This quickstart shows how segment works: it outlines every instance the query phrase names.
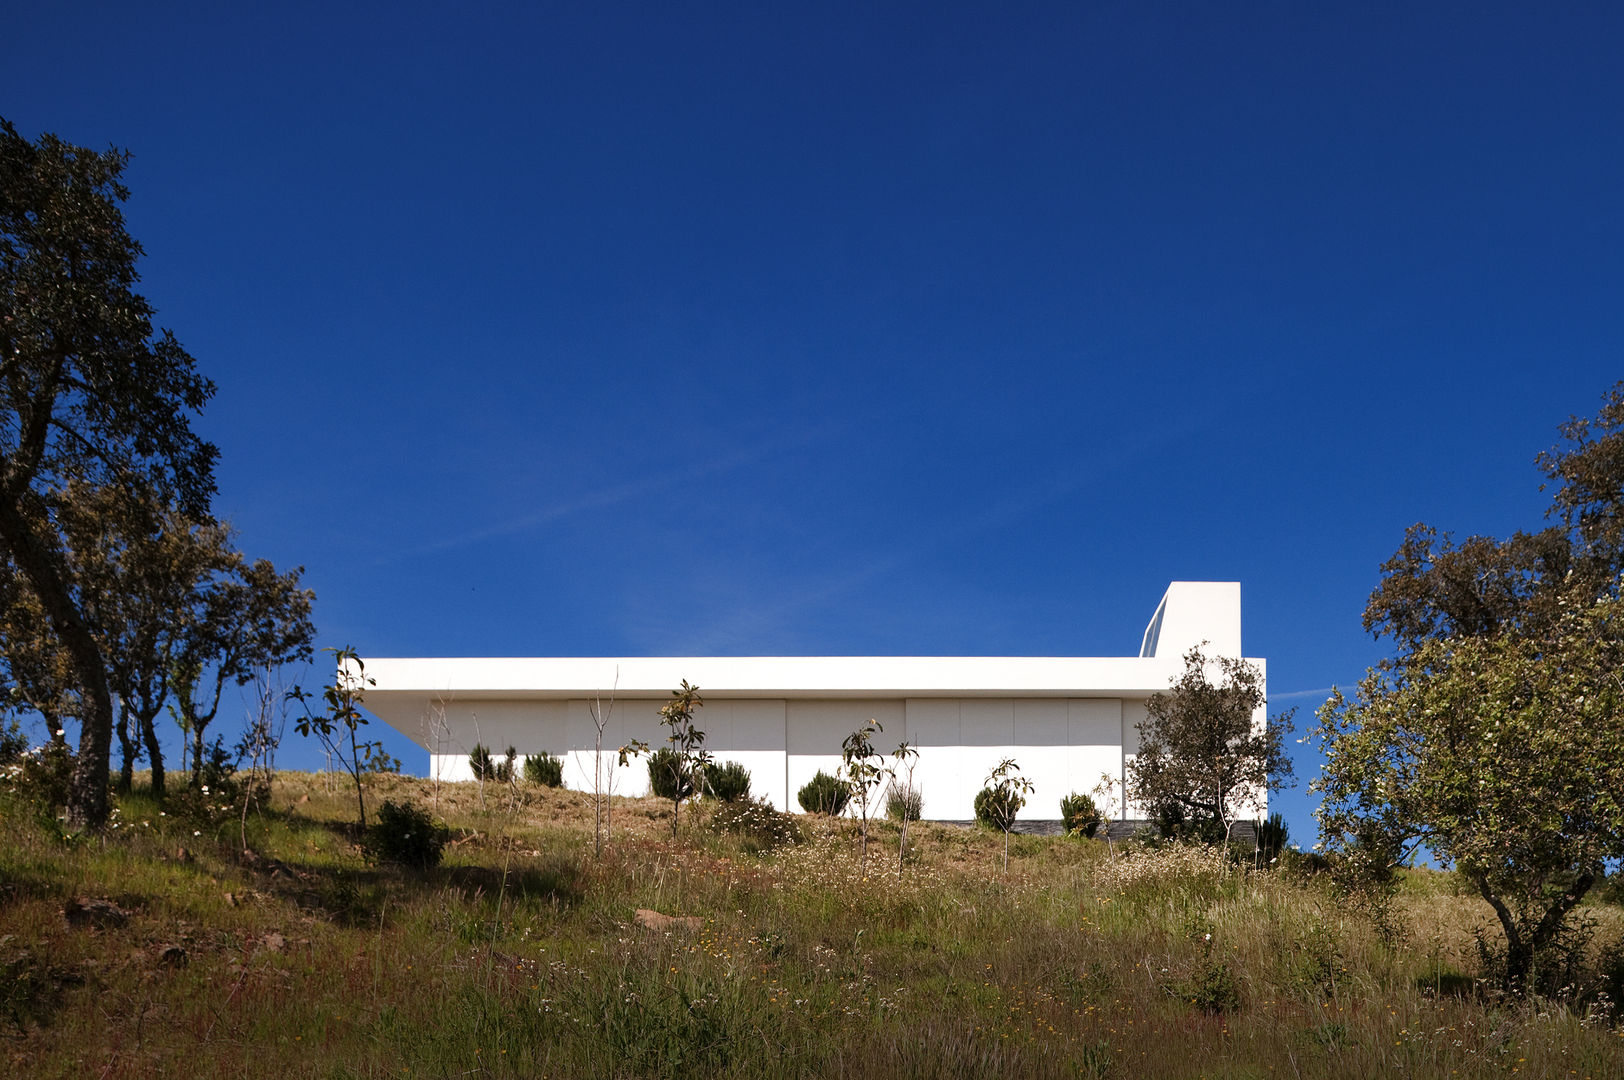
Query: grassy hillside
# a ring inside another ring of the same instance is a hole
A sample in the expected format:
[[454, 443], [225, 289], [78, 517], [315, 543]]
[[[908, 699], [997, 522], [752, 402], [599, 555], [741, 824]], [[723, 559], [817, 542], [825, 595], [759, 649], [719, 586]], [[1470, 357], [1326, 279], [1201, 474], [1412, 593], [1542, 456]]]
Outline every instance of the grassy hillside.
[[[1100, 842], [1016, 836], [1007, 875], [1000, 871], [1001, 836], [944, 826], [914, 826], [915, 852], [898, 874], [895, 827], [880, 826], [864, 873], [851, 822], [801, 822], [803, 841], [758, 853], [770, 839], [716, 833], [704, 809], [671, 841], [667, 805], [615, 799], [612, 844], [595, 860], [588, 801], [577, 793], [377, 777], [368, 795], [430, 805], [454, 832], [442, 866], [424, 873], [367, 864], [353, 838], [354, 798], [335, 777], [281, 774], [268, 813], [248, 816], [244, 854], [240, 819], [199, 799], [163, 810], [138, 795], [121, 800], [117, 826], [102, 837], [67, 840], [20, 801], [0, 804], [0, 1070], [17, 1076], [514, 1077], [1066, 1077], [1485, 1076], [1615, 1078], [1624, 1074], [1624, 1033], [1592, 988], [1571, 1002], [1503, 1002], [1478, 987], [1475, 928], [1492, 926], [1488, 908], [1436, 872], [1406, 874], [1386, 939], [1320, 877], [1235, 870], [1194, 849], [1113, 853]], [[1584, 909], [1597, 928], [1582, 971], [1606, 973], [1605, 949], [1624, 935], [1620, 908], [1599, 902]], [[697, 929], [646, 929], [633, 918], [638, 908], [698, 918]]]

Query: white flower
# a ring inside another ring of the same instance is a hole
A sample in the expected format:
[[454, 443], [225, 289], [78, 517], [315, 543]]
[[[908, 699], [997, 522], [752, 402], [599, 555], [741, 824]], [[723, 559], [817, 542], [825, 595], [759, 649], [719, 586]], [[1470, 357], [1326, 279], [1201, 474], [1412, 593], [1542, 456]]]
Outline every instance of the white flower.
[[193, 832], [194, 837], [198, 836], [202, 835], [201, 834], [200, 830], [194, 830], [194, 834]]

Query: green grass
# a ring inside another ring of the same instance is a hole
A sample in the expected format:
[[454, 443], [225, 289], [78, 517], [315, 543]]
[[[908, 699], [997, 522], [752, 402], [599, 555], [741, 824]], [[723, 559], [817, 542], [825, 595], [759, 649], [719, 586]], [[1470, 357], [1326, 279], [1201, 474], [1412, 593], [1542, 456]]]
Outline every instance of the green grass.
[[[1394, 904], [1398, 938], [1385, 938], [1321, 878], [1238, 872], [1203, 852], [1178, 848], [1111, 858], [1103, 842], [1015, 836], [1007, 874], [1001, 873], [1002, 835], [915, 822], [909, 861], [898, 875], [895, 826], [878, 823], [865, 868], [851, 822], [803, 821], [803, 842], [757, 856], [746, 837], [710, 833], [703, 809], [673, 842], [665, 802], [615, 799], [612, 842], [593, 859], [590, 803], [578, 792], [375, 777], [368, 802], [407, 798], [429, 807], [453, 830], [443, 865], [426, 873], [367, 865], [350, 826], [354, 794], [320, 776], [282, 774], [267, 813], [248, 816], [246, 857], [238, 817], [215, 809], [181, 817], [138, 795], [121, 799], [117, 829], [72, 841], [15, 800], [0, 805], [0, 1071], [19, 1076], [463, 1077], [1129, 1077], [1418, 1076], [1615, 1077], [1624, 1072], [1624, 1034], [1584, 987], [1569, 1001], [1501, 1001], [1481, 990], [1474, 930], [1492, 926], [1488, 909], [1441, 874], [1409, 871]], [[61, 910], [72, 897], [106, 898], [132, 914], [122, 926], [69, 929]], [[636, 908], [702, 918], [698, 932], [650, 932], [634, 922]], [[1593, 903], [1595, 958], [1624, 935], [1619, 907]]]

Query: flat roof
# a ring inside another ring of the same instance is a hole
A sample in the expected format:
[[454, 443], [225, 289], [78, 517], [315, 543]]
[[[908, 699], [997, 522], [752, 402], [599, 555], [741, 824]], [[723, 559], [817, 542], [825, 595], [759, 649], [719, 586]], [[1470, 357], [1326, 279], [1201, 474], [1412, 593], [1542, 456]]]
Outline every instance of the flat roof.
[[367, 658], [365, 673], [377, 682], [364, 692], [368, 702], [404, 698], [539, 700], [576, 699], [613, 693], [622, 698], [664, 698], [685, 679], [712, 698], [1087, 697], [1141, 697], [1165, 690], [1183, 667], [1182, 657], [814, 657], [468, 658]]

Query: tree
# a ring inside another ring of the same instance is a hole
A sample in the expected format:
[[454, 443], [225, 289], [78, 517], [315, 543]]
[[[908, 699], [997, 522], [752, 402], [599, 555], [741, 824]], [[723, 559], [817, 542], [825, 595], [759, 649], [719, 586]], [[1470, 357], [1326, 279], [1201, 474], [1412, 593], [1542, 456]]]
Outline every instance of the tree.
[[878, 789], [895, 775], [894, 768], [885, 767], [884, 756], [875, 749], [872, 742], [872, 735], [884, 730], [877, 720], [871, 719], [845, 738], [842, 745], [842, 769], [846, 783], [859, 812], [860, 822], [860, 861], [862, 870], [866, 875], [866, 859], [871, 811]]
[[169, 689], [173, 694], [177, 719], [192, 741], [193, 787], [201, 783], [205, 730], [217, 714], [227, 684], [247, 685], [261, 668], [311, 659], [314, 628], [310, 620], [313, 592], [300, 587], [301, 567], [280, 575], [268, 560], [245, 561], [236, 551], [227, 551], [213, 573], [196, 589], [196, 602], [181, 628], [170, 665]]
[[[908, 848], [907, 836], [910, 819], [918, 819], [922, 805], [920, 793], [913, 783], [913, 773], [920, 754], [917, 749], [904, 739], [894, 753], [890, 772], [894, 783], [899, 775], [903, 776], [901, 787], [902, 797], [899, 818], [899, 841], [898, 872], [900, 880]], [[899, 790], [893, 786], [892, 790], [895, 794]]]
[[6, 667], [15, 704], [38, 713], [45, 723], [49, 743], [66, 751], [65, 726], [66, 718], [79, 713], [79, 698], [72, 660], [62, 647], [37, 596], [11, 566], [0, 566], [0, 642], [4, 642]]
[[1313, 788], [1326, 794], [1320, 817], [1324, 843], [1367, 877], [1381, 874], [1422, 845], [1456, 864], [1494, 910], [1506, 938], [1505, 984], [1518, 993], [1529, 988], [1573, 908], [1596, 882], [1606, 860], [1620, 858], [1624, 779], [1617, 770], [1623, 748], [1618, 719], [1619, 672], [1624, 660], [1616, 629], [1624, 567], [1624, 381], [1607, 392], [1595, 419], [1572, 418], [1560, 428], [1563, 441], [1535, 458], [1554, 494], [1547, 516], [1561, 523], [1501, 540], [1476, 535], [1460, 543], [1426, 525], [1413, 526], [1384, 571], [1364, 614], [1365, 628], [1393, 640], [1395, 653], [1367, 675], [1352, 701], [1337, 693], [1321, 710], [1316, 732], [1328, 760]]
[[126, 231], [118, 204], [129, 195], [119, 180], [128, 156], [117, 150], [97, 152], [67, 144], [49, 133], [30, 143], [8, 121], [0, 120], [0, 552], [27, 583], [73, 669], [79, 699], [80, 741], [68, 801], [69, 821], [94, 828], [105, 822], [113, 712], [106, 660], [85, 613], [82, 593], [72, 577], [56, 515], [60, 494], [71, 481], [123, 488], [150, 502], [202, 516], [213, 492], [214, 447], [192, 432], [188, 416], [200, 410], [215, 390], [169, 331], [153, 332], [151, 304], [133, 290], [141, 248]]
[[596, 693], [587, 706], [594, 730], [592, 800], [594, 815], [594, 857], [601, 860], [604, 842], [611, 824], [611, 792], [613, 781], [613, 765], [606, 765], [603, 757], [605, 732], [612, 719], [618, 682], [618, 665], [606, 707], [600, 693]]
[[[673, 804], [672, 832], [674, 837], [678, 829], [681, 802], [696, 793], [712, 756], [704, 747], [706, 733], [695, 725], [694, 713], [704, 705], [698, 688], [684, 680], [659, 711], [661, 721], [668, 729], [667, 741], [669, 753], [664, 750], [651, 763], [651, 783], [654, 769], [660, 770], [662, 778], [670, 781], [669, 791]], [[624, 767], [630, 757], [648, 753], [649, 745], [641, 740], [633, 740], [618, 749], [618, 764]]]
[[[1283, 745], [1283, 734], [1291, 729], [1291, 710], [1255, 726], [1254, 715], [1265, 703], [1262, 675], [1255, 666], [1235, 658], [1207, 659], [1199, 645], [1184, 655], [1185, 671], [1173, 681], [1169, 692], [1155, 694], [1147, 703], [1147, 718], [1138, 725], [1141, 745], [1126, 771], [1129, 795], [1164, 821], [1221, 824], [1227, 841], [1237, 820], [1265, 790], [1289, 786], [1294, 771]], [[1208, 679], [1208, 671], [1215, 666], [1221, 678], [1216, 684]]]
[[194, 519], [171, 507], [153, 507], [118, 487], [69, 486], [59, 508], [58, 521], [67, 540], [73, 573], [108, 666], [109, 685], [118, 702], [117, 733], [123, 750], [119, 786], [128, 790], [140, 740], [151, 766], [153, 794], [161, 800], [165, 794], [165, 766], [155, 722], [169, 697], [171, 669], [178, 643], [188, 623], [197, 621], [204, 583], [239, 559], [232, 547], [229, 527], [210, 518]]
[[1526, 990], [1573, 908], [1603, 875], [1606, 862], [1624, 856], [1624, 645], [1618, 630], [1624, 602], [1609, 596], [1594, 603], [1579, 599], [1539, 638], [1515, 633], [1429, 639], [1408, 655], [1402, 670], [1390, 665], [1370, 671], [1351, 702], [1338, 692], [1320, 711], [1316, 733], [1324, 743], [1327, 762], [1314, 787], [1326, 796], [1319, 814], [1321, 830], [1338, 850], [1359, 842], [1398, 857], [1422, 845], [1466, 876], [1495, 913], [1506, 939], [1505, 982], [1512, 991]]
[[1020, 809], [1025, 805], [1026, 798], [1034, 789], [1033, 783], [1022, 775], [1015, 759], [1004, 759], [986, 778], [984, 788], [975, 801], [977, 817], [987, 819], [1004, 833], [1003, 869], [1007, 874], [1009, 837]]
[[364, 663], [351, 647], [322, 650], [334, 653], [336, 670], [333, 682], [323, 689], [321, 700], [324, 709], [312, 711], [313, 697], [296, 685], [287, 692], [286, 699], [298, 702], [305, 714], [295, 722], [296, 730], [304, 737], [316, 736], [331, 757], [337, 759], [354, 781], [357, 795], [359, 828], [364, 832], [366, 825], [363, 779], [367, 772], [397, 770], [399, 763], [385, 752], [382, 741], [361, 742], [358, 730], [369, 722], [360, 707], [366, 687], [375, 685], [375, 680], [365, 674]]

